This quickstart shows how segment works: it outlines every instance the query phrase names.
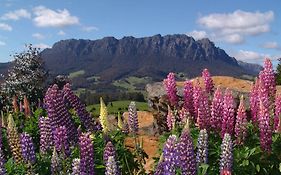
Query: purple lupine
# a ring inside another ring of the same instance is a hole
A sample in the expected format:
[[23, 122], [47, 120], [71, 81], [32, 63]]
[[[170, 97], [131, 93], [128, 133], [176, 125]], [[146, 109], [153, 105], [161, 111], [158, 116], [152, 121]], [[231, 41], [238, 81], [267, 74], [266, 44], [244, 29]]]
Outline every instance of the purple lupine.
[[196, 158], [197, 166], [198, 166], [203, 163], [206, 164], [207, 164], [208, 160], [208, 134], [206, 129], [203, 129], [202, 131], [201, 129], [198, 137], [197, 146], [197, 151]]
[[233, 144], [231, 138], [231, 136], [227, 133], [225, 133], [223, 139], [223, 141], [221, 147], [220, 165], [220, 173], [222, 173], [224, 171], [232, 171], [233, 161], [233, 152], [232, 154], [233, 148]]
[[163, 158], [163, 154], [161, 154], [160, 158], [156, 167], [155, 172], [154, 170], [154, 175], [163, 175], [164, 167]]
[[134, 134], [137, 134], [138, 130], [139, 130], [138, 117], [136, 106], [135, 102], [131, 102], [128, 108], [128, 124], [130, 132]]
[[256, 124], [257, 124], [258, 119], [259, 105], [259, 79], [256, 79], [255, 83], [252, 86], [252, 88], [250, 92], [249, 99], [250, 103], [251, 119], [255, 125]]
[[20, 136], [22, 151], [22, 155], [25, 162], [28, 163], [34, 164], [36, 161], [35, 151], [31, 136], [27, 133], [23, 132]]
[[237, 114], [235, 127], [235, 131], [236, 143], [239, 144], [243, 144], [246, 138], [247, 134], [247, 121], [246, 110], [244, 104], [244, 99], [243, 94], [240, 99], [240, 103], [238, 109]]
[[109, 157], [112, 156], [115, 160], [116, 158], [116, 153], [115, 148], [111, 141], [108, 141], [104, 149], [103, 160], [105, 165], [106, 163], [107, 162]]
[[189, 81], [185, 81], [184, 86], [184, 95], [183, 93], [184, 99], [184, 107], [189, 113], [192, 117], [194, 119], [195, 117], [195, 113], [193, 103], [193, 87], [192, 82], [190, 79]]
[[73, 91], [71, 90], [70, 85], [68, 82], [65, 86], [64, 84], [63, 92], [64, 94], [64, 98], [70, 103], [71, 107], [73, 107], [80, 119], [82, 123], [88, 131], [94, 130], [95, 128], [94, 124], [92, 120], [91, 114], [87, 112], [85, 105], [80, 101], [79, 97], [75, 95]]
[[116, 161], [114, 156], [109, 156], [107, 161], [106, 164], [105, 175], [116, 175], [120, 174], [118, 168]]
[[205, 129], [209, 128], [210, 116], [210, 109], [207, 95], [205, 91], [201, 91], [200, 93], [199, 91], [199, 102], [198, 113], [197, 124], [198, 124], [200, 129]]
[[57, 128], [56, 129], [54, 133], [54, 144], [56, 148], [57, 151], [61, 153], [65, 156], [69, 156], [70, 155], [70, 151], [68, 139], [67, 134], [66, 128], [65, 126], [61, 126]]
[[163, 175], [174, 175], [175, 173], [175, 160], [178, 159], [174, 156], [176, 156], [176, 145], [177, 139], [176, 135], [170, 135], [167, 140], [163, 148]]
[[45, 153], [49, 150], [51, 150], [53, 144], [53, 140], [52, 131], [49, 118], [41, 116], [39, 119], [39, 123], [40, 139], [40, 151], [41, 153]]
[[2, 129], [2, 121], [0, 121], [0, 175], [4, 175], [6, 174], [6, 170], [4, 165], [5, 165], [4, 155], [3, 153], [3, 149], [2, 145], [3, 147], [2, 142], [2, 131], [1, 133]]
[[74, 160], [73, 158], [72, 165], [72, 171], [71, 175], [80, 175], [80, 159], [76, 158]]
[[221, 128], [222, 119], [223, 113], [223, 95], [221, 89], [218, 87], [215, 92], [214, 95], [211, 107], [211, 115], [210, 124], [213, 129], [218, 132], [220, 132]]
[[91, 138], [90, 137], [90, 133], [84, 133], [79, 137], [80, 153], [80, 170], [81, 174], [94, 175], [94, 150]]
[[184, 128], [177, 144], [176, 155], [175, 161], [178, 167], [181, 169], [182, 175], [195, 175], [196, 173], [197, 168], [196, 167], [196, 160], [195, 156], [194, 151], [193, 141], [190, 135], [190, 132], [188, 126]]
[[56, 149], [55, 148], [54, 146], [53, 151], [53, 152], [51, 160], [51, 174], [53, 175], [60, 174], [60, 173], [62, 169], [61, 160], [57, 153]]
[[202, 77], [204, 81], [205, 87], [205, 89], [208, 94], [212, 94], [214, 91], [214, 84], [210, 74], [208, 70], [209, 69], [204, 69], [202, 73]]
[[195, 120], [197, 120], [198, 114], [199, 103], [200, 99], [199, 97], [202, 90], [201, 86], [200, 88], [200, 83], [198, 79], [197, 78], [196, 85], [194, 85], [193, 90], [193, 104], [195, 116]]
[[234, 121], [235, 117], [234, 110], [234, 99], [232, 95], [232, 92], [228, 89], [226, 89], [224, 97], [223, 112], [222, 124], [221, 137], [223, 138], [225, 133], [230, 133], [228, 134], [233, 135], [234, 127]]
[[176, 120], [175, 116], [173, 112], [170, 107], [169, 105], [168, 107], [167, 121], [167, 125], [170, 131], [174, 129]]
[[56, 128], [57, 128], [61, 126], [65, 126], [66, 127], [67, 135], [68, 138], [70, 143], [74, 143], [77, 139], [77, 130], [75, 127], [74, 122], [71, 117], [71, 116], [64, 103], [62, 90], [59, 90], [58, 86], [55, 84], [49, 88], [46, 93], [45, 98], [45, 102], [47, 107], [48, 117], [50, 118], [50, 122], [52, 130], [53, 135], [54, 133]]
[[275, 101], [275, 109], [274, 124], [274, 130], [278, 132], [281, 132], [281, 94], [278, 94]]
[[261, 149], [264, 151], [269, 152], [271, 151], [272, 137], [272, 130], [270, 124], [270, 114], [268, 109], [266, 108], [265, 107], [261, 100], [260, 102], [259, 120], [259, 122], [260, 137], [260, 141]]
[[260, 72], [259, 77], [264, 83], [264, 85], [266, 89], [269, 96], [274, 97], [276, 92], [276, 90], [275, 75], [272, 65], [271, 60], [268, 58], [267, 57], [264, 61], [264, 69]]
[[169, 103], [170, 101], [171, 106], [176, 107], [178, 104], [177, 88], [176, 85], [175, 77], [174, 73], [170, 73], [168, 74], [166, 79], [164, 79], [163, 83], [165, 87], [167, 95], [168, 95]]

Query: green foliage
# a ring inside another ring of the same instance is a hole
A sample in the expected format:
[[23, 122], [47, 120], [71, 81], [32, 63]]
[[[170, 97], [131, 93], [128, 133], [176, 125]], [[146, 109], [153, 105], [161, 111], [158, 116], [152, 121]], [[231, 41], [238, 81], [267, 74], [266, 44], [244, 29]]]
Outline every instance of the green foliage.
[[276, 69], [276, 81], [277, 85], [281, 85], [281, 58], [278, 59], [279, 62]]

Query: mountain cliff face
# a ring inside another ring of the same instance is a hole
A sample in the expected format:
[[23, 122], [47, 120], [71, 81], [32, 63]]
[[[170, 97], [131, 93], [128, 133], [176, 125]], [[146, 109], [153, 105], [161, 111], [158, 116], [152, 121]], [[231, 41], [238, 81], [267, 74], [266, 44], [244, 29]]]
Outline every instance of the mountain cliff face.
[[84, 70], [86, 76], [98, 76], [105, 81], [110, 81], [122, 78], [128, 76], [148, 76], [157, 79], [161, 79], [166, 76], [168, 72], [172, 71], [185, 73], [189, 77], [199, 76], [203, 68], [208, 68], [212, 75], [219, 75], [240, 76], [244, 74], [256, 74], [256, 72], [252, 72], [239, 65], [236, 59], [226, 54], [225, 51], [215, 46], [214, 43], [207, 39], [204, 39], [196, 41], [191, 37], [184, 35], [167, 35], [165, 36], [157, 35], [150, 37], [139, 38], [129, 37], [125, 37], [119, 40], [113, 37], [108, 37], [98, 40], [77, 40], [73, 39], [60, 41], [54, 44], [52, 48], [43, 50], [41, 54], [47, 67], [52, 74], [68, 74], [75, 71]]

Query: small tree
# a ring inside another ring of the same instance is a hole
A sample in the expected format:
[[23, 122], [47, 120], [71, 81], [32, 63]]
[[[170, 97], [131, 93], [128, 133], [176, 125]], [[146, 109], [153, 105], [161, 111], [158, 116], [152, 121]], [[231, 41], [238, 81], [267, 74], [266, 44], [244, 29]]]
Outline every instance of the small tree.
[[33, 47], [30, 43], [30, 45], [26, 45], [27, 50], [20, 53], [14, 54], [14, 60], [12, 64], [12, 67], [8, 70], [8, 74], [3, 84], [1, 89], [3, 94], [7, 94], [7, 97], [11, 98], [16, 95], [22, 100], [25, 94], [31, 102], [37, 102], [38, 98], [42, 98], [42, 92], [45, 80], [46, 80], [47, 74], [44, 68], [42, 60], [39, 53], [41, 49]]
[[279, 62], [276, 69], [276, 83], [277, 85], [281, 85], [281, 58], [278, 59]]

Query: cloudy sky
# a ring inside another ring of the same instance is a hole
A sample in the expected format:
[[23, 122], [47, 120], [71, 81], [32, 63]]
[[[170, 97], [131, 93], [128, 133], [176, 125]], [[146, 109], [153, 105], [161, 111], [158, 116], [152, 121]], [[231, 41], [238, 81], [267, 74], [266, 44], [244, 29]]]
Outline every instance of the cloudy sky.
[[270, 57], [277, 64], [277, 58], [281, 58], [281, 1], [271, 0], [256, 0], [248, 4], [243, 0], [235, 0], [231, 1], [217, 0], [208, 1], [204, 0], [176, 0], [172, 1], [154, 0], [143, 0], [139, 1], [125, 0], [104, 0], [100, 1], [96, 0], [6, 0], [0, 0], [0, 62], [6, 62], [12, 60], [11, 55], [24, 50], [24, 45], [30, 43], [43, 49], [51, 46], [56, 42], [60, 40], [73, 38], [80, 39], [98, 39], [108, 36], [113, 36], [119, 39], [125, 36], [143, 37], [158, 34], [164, 35], [171, 34], [185, 34], [192, 36], [196, 39], [207, 37], [214, 41], [217, 46], [225, 50], [230, 55], [240, 60], [262, 64], [264, 57]]

